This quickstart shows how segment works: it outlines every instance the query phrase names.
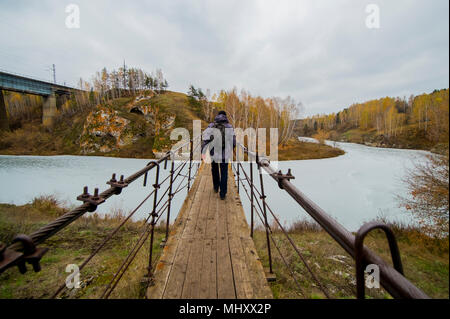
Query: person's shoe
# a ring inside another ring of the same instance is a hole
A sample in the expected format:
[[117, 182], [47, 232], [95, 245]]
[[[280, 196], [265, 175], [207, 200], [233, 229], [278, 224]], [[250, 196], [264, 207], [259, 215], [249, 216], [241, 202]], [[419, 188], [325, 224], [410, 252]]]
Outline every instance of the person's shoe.
[[222, 196], [220, 196], [221, 201], [222, 200], [225, 200], [226, 199], [226, 195]]
[[214, 192], [217, 193], [219, 192], [219, 189], [215, 189], [214, 187]]

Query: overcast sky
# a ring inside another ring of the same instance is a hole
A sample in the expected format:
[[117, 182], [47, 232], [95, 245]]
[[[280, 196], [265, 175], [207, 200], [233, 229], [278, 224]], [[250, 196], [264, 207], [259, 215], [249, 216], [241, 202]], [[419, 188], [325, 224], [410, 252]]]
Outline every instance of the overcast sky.
[[[118, 68], [125, 59], [128, 66], [135, 66], [150, 71], [161, 68], [169, 82], [171, 90], [185, 92], [190, 84], [213, 91], [235, 87], [266, 97], [275, 96], [290, 96], [305, 105], [304, 115], [335, 112], [353, 103], [386, 96], [407, 96], [449, 87], [449, 0], [389, 0], [385, 1], [341, 0], [285, 0], [269, 1], [265, 0], [143, 1], [34, 1], [0, 0], [0, 69], [51, 80], [49, 68], [54, 62], [58, 81], [74, 85], [80, 77], [88, 79], [101, 68]], [[66, 6], [73, 3], [80, 7], [80, 29], [66, 29]], [[380, 7], [380, 29], [366, 28], [366, 5], [374, 3]]]

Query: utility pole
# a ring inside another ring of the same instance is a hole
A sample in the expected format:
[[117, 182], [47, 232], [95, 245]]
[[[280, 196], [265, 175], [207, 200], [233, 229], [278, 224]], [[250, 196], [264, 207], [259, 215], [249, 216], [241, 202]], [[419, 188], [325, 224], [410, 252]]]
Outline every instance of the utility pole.
[[123, 73], [123, 89], [126, 89], [126, 65], [125, 60], [124, 58]]
[[55, 64], [52, 65], [53, 76], [53, 80], [56, 85], [56, 71]]

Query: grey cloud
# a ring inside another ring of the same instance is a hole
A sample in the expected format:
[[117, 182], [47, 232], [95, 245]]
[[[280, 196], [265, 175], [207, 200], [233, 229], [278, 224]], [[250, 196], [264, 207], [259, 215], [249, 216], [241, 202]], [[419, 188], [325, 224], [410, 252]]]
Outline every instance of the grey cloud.
[[[86, 1], [46, 1], [32, 2], [26, 1], [1, 1], [0, 6], [0, 68], [50, 79], [50, 73], [45, 69], [53, 63], [57, 64], [57, 80], [75, 84], [80, 77], [87, 79], [102, 67], [117, 68], [126, 59], [128, 65], [141, 67], [149, 71], [161, 67], [168, 78], [171, 89], [185, 92], [190, 83], [216, 91], [236, 86], [264, 96], [291, 96], [305, 105], [307, 114], [334, 112], [353, 103], [383, 96], [418, 94], [438, 88], [448, 87], [449, 51], [448, 28], [448, 0], [423, 1], [419, 0], [377, 1], [346, 0], [312, 1], [206, 1]], [[77, 30], [64, 28], [65, 6], [71, 2], [79, 4], [81, 13], [81, 28]], [[381, 29], [371, 31], [365, 27], [365, 6], [369, 3], [379, 4], [381, 11]]]

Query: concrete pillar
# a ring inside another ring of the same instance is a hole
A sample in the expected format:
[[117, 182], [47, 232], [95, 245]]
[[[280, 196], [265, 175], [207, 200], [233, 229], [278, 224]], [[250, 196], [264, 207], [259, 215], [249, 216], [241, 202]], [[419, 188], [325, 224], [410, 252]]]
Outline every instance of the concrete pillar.
[[43, 102], [43, 115], [42, 122], [44, 126], [48, 127], [52, 125], [53, 124], [53, 120], [55, 116], [57, 111], [56, 102], [56, 96], [53, 92], [51, 95], [44, 97]]
[[10, 129], [7, 115], [6, 108], [6, 104], [4, 100], [3, 92], [0, 88], [0, 131], [9, 131]]

